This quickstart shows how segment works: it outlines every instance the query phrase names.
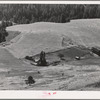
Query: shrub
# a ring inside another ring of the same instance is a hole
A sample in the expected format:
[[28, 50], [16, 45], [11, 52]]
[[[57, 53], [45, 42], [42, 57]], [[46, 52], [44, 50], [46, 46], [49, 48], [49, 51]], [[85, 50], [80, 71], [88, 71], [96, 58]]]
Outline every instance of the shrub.
[[25, 59], [33, 61], [35, 61], [33, 57], [27, 56], [26, 55]]
[[35, 81], [31, 75], [30, 77], [29, 75], [28, 80], [26, 80], [26, 84], [29, 84], [30, 85], [35, 83]]

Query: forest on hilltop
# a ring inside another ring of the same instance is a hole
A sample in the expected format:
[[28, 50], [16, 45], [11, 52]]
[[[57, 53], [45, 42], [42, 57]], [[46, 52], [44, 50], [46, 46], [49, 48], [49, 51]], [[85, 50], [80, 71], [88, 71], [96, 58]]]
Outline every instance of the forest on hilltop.
[[74, 5], [70, 4], [0, 4], [0, 20], [9, 20], [19, 24], [25, 24], [37, 22], [43, 21], [46, 22], [52, 22], [63, 23], [68, 22], [72, 19], [78, 19], [95, 18], [100, 18], [100, 5], [87, 5], [79, 4], [81, 5], [73, 4]]
[[72, 4], [74, 5], [70, 4], [0, 4], [0, 18], [1, 22], [0, 27], [0, 43], [6, 41], [6, 36], [7, 38], [8, 34], [6, 31], [6, 27], [11, 26], [14, 24], [27, 24], [37, 22], [42, 22], [40, 21], [46, 22], [50, 22], [63, 23], [70, 22], [70, 20], [74, 19], [78, 19], [95, 18], [100, 18], [100, 5], [78, 5]]

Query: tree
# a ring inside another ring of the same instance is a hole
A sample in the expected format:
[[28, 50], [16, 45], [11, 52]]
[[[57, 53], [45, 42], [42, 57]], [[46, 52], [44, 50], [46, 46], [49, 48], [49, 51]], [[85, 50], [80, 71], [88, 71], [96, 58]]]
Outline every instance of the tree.
[[43, 51], [41, 51], [40, 56], [40, 58], [38, 62], [37, 63], [38, 66], [47, 66], [47, 63], [45, 57], [45, 52]]
[[0, 4], [0, 20], [4, 19], [5, 20], [10, 21], [8, 20], [12, 19], [14, 23], [22, 24], [26, 24], [31, 23], [43, 21], [50, 22], [62, 23], [69, 22], [71, 18], [72, 19], [76, 19], [89, 18], [100, 18], [100, 6], [98, 5], [86, 5], [82, 4], [80, 5], [74, 4], [76, 5], [64, 4], [52, 4], [54, 5], [50, 4], [12, 4], [14, 5], [10, 4]]
[[7, 25], [8, 27], [7, 22], [3, 21], [2, 22], [0, 26], [0, 43], [3, 42], [7, 41], [6, 40], [7, 35], [8, 37], [8, 34], [6, 30]]

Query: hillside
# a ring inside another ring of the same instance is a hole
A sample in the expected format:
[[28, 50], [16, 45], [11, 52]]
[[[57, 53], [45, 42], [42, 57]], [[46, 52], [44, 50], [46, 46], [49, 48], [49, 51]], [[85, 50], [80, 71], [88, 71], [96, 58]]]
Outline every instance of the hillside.
[[[98, 46], [99, 48], [100, 43], [99, 34], [100, 30], [99, 27], [100, 23], [100, 19], [85, 19], [81, 20], [73, 20], [69, 23], [60, 24], [60, 23], [38, 22], [38, 23], [18, 25], [7, 27], [7, 31], [9, 32], [9, 36], [7, 38], [8, 45], [4, 44], [6, 45], [0, 47], [0, 80], [1, 78], [0, 85], [0, 89], [3, 90], [55, 90], [66, 90], [64, 91], [73, 90], [81, 91], [88, 90], [100, 90], [100, 57], [96, 55], [96, 57], [91, 54], [89, 49], [85, 48], [86, 47]], [[32, 55], [37, 60], [40, 55], [39, 54], [42, 50], [46, 51], [46, 61], [51, 64], [48, 66], [34, 66], [34, 62], [24, 59], [25, 56], [30, 56]], [[35, 83], [30, 86], [25, 83], [25, 81], [30, 75], [34, 78], [35, 82]], [[81, 56], [82, 59], [78, 60], [75, 59], [76, 56]]]
[[20, 31], [21, 33], [21, 34], [17, 36], [13, 39], [11, 41], [12, 44], [8, 46], [7, 47], [10, 52], [16, 57], [18, 58], [22, 58], [26, 56], [27, 55], [35, 55], [39, 53], [43, 50], [47, 52], [55, 51], [69, 46], [78, 45], [82, 45], [86, 47], [99, 46], [100, 44], [99, 37], [100, 39], [100, 29], [99, 27], [100, 23], [100, 19], [83, 19], [81, 20], [73, 20], [69, 23], [57, 23], [41, 22], [30, 24], [15, 25], [7, 28], [7, 31]]
[[13, 55], [9, 53], [10, 52], [5, 49], [0, 47], [0, 63], [6, 64], [7, 65], [11, 65], [9, 66], [14, 65], [20, 64], [20, 60], [16, 59]]

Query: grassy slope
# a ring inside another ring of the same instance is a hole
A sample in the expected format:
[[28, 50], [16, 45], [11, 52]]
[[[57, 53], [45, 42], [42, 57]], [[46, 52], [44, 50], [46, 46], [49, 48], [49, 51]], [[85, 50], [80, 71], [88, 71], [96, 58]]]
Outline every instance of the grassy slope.
[[72, 42], [76, 45], [83, 45], [88, 47], [95, 46], [99, 46], [100, 44], [99, 37], [100, 39], [100, 27], [99, 29], [100, 23], [100, 19], [85, 19], [81, 20], [74, 20], [69, 23], [62, 24], [58, 23], [39, 22], [38, 23], [23, 25], [18, 25], [12, 26], [7, 28], [7, 30], [12, 31], [21, 31], [21, 34], [12, 40], [15, 43], [9, 46], [8, 47], [10, 51], [10, 52], [14, 54], [14, 56], [19, 57], [17, 58], [23, 57], [30, 54], [38, 54], [41, 50], [50, 51], [54, 51], [62, 48], [62, 43], [63, 37], [66, 37], [66, 41], [65, 42], [70, 44], [70, 42]]
[[[1, 74], [0, 78], [2, 78], [2, 80], [0, 82], [0, 89], [15, 90], [100, 90], [100, 84], [97, 89], [96, 83], [97, 85], [100, 81], [100, 67], [97, 65], [80, 65], [82, 66], [68, 65], [65, 64], [56, 66], [42, 67], [38, 67], [32, 66], [30, 69], [30, 67], [27, 69], [23, 68], [25, 69], [18, 71], [20, 70], [13, 70], [9, 73], [11, 74], [5, 73], [6, 77]], [[25, 82], [25, 81], [29, 75], [33, 76], [36, 82], [31, 86], [26, 85]], [[40, 74], [38, 74], [38, 71], [40, 71]], [[98, 64], [100, 61], [99, 59]], [[65, 75], [62, 75], [63, 74]]]
[[20, 61], [16, 59], [13, 55], [9, 53], [10, 52], [5, 49], [0, 47], [0, 63], [3, 63], [8, 65], [11, 64], [9, 65], [14, 65], [20, 63]]
[[[28, 62], [23, 63], [11, 55], [13, 54], [14, 55], [18, 57], [24, 56], [32, 51], [32, 52], [37, 51], [40, 47], [40, 45], [35, 49], [34, 50], [34, 46], [36, 46], [36, 44], [44, 44], [41, 46], [47, 47], [47, 45], [52, 47], [53, 45], [53, 48], [57, 46], [57, 48], [59, 47], [63, 48], [61, 46], [62, 34], [66, 35], [69, 38], [71, 38], [72, 42], [74, 38], [75, 42], [76, 43], [83, 44], [87, 46], [91, 46], [98, 45], [99, 47], [99, 33], [100, 29], [99, 28], [99, 23], [100, 25], [99, 19], [95, 19], [93, 20], [81, 20], [73, 21], [70, 23], [63, 24], [47, 23], [38, 23], [27, 26], [26, 25], [18, 26], [14, 26], [7, 28], [10, 30], [17, 31], [19, 26], [21, 32], [22, 31], [23, 31], [20, 35], [16, 37], [12, 40], [14, 43], [7, 47], [11, 53], [13, 53], [11, 54], [4, 48], [0, 48], [0, 80], [1, 78], [0, 85], [0, 89], [15, 89], [13, 90], [19, 89], [24, 90], [28, 89], [37, 90], [100, 90], [100, 85], [98, 86], [95, 84], [99, 84], [100, 78], [100, 59], [98, 58], [92, 58], [84, 60], [67, 62], [67, 64], [61, 64], [56, 66], [42, 67], [38, 67], [29, 65]], [[81, 50], [75, 48], [71, 48], [66, 51], [58, 50], [56, 54], [61, 53], [62, 53], [67, 57], [72, 56], [70, 57], [74, 57], [79, 54], [80, 55], [84, 55], [85, 52], [87, 53], [87, 51], [81, 51]], [[26, 85], [25, 82], [26, 78], [30, 75], [32, 75], [36, 82], [36, 83], [31, 86]], [[10, 75], [9, 73], [5, 71], [4, 67], [8, 67], [12, 69], [7, 69], [7, 71], [10, 70]], [[55, 52], [47, 55], [52, 59], [52, 55], [55, 55]], [[52, 36], [54, 41], [50, 42], [52, 38]], [[53, 35], [48, 35], [48, 33], [52, 34]], [[30, 30], [34, 30], [31, 33]], [[4, 70], [3, 74], [1, 70]], [[38, 71], [40, 71], [40, 74], [38, 74]], [[24, 31], [21, 28], [23, 27]], [[35, 40], [33, 40], [34, 38], [35, 36]], [[26, 29], [27, 32], [25, 32]], [[55, 36], [53, 34], [54, 32]], [[46, 44], [46, 46], [43, 45]], [[64, 75], [61, 74], [64, 73]]]

